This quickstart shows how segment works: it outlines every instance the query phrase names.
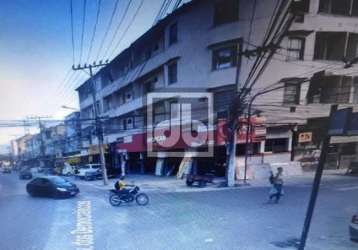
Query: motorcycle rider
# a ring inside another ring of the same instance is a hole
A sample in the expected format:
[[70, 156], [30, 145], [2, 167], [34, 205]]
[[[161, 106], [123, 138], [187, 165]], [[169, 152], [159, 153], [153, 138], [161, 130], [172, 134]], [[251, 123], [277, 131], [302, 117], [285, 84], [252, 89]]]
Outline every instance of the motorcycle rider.
[[115, 182], [114, 186], [117, 192], [118, 191], [123, 191], [125, 188], [126, 184], [124, 180], [125, 179], [124, 176], [121, 176], [120, 179]]
[[130, 187], [134, 185], [129, 185], [125, 183], [125, 177], [123, 176], [122, 175], [118, 181], [116, 181], [116, 183], [114, 185], [116, 191], [122, 193], [122, 194], [126, 194], [128, 195], [130, 191], [131, 190], [126, 188], [126, 187]]

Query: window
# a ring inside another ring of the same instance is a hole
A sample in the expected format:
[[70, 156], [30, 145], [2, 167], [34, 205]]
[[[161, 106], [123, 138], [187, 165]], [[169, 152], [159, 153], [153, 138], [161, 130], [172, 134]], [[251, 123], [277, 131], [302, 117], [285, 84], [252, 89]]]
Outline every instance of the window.
[[334, 60], [341, 61], [343, 58], [352, 59], [358, 56], [358, 34], [353, 33], [337, 32], [316, 32], [316, 41], [315, 48], [314, 59], [319, 60]]
[[357, 16], [358, 14], [358, 0], [321, 0], [320, 3], [319, 8], [319, 12], [337, 15], [352, 16]]
[[217, 70], [226, 68], [233, 67], [236, 65], [237, 61], [237, 46], [235, 45], [231, 45], [227, 47], [224, 47], [213, 50], [213, 55], [212, 68], [213, 70]]
[[156, 77], [154, 77], [150, 79], [145, 82], [144, 83], [144, 92], [147, 93], [153, 92], [155, 90], [157, 81], [158, 81], [158, 78]]
[[101, 108], [100, 101], [97, 101], [96, 104], [96, 109], [99, 115], [102, 111]]
[[102, 73], [101, 80], [101, 87], [104, 88], [112, 83], [114, 80], [110, 70], [107, 68], [106, 67]]
[[173, 84], [177, 82], [177, 63], [176, 61], [174, 62], [170, 62], [172, 63], [168, 64], [168, 85]]
[[280, 138], [278, 139], [266, 139], [265, 144], [265, 152], [270, 152], [274, 153], [287, 152], [288, 150], [288, 142], [289, 142], [288, 138]]
[[300, 99], [300, 95], [301, 85], [296, 83], [286, 82], [288, 83], [285, 83], [284, 91], [284, 95], [283, 104], [290, 105], [295, 105], [299, 104]]
[[233, 22], [238, 20], [239, 16], [239, 0], [218, 0], [214, 5], [214, 24], [215, 26], [227, 23]]
[[342, 144], [341, 149], [341, 154], [344, 155], [355, 155], [357, 152], [356, 147], [357, 149], [356, 143], [345, 143], [347, 144]]
[[310, 4], [310, 0], [300, 0], [300, 2], [296, 2], [298, 11], [296, 14], [294, 22], [301, 23], [305, 22], [304, 21], [305, 13], [308, 13], [309, 11]]
[[288, 51], [287, 59], [288, 61], [297, 60], [303, 60], [304, 58], [305, 43], [305, 39], [301, 37], [289, 37], [289, 42], [287, 51]]
[[308, 92], [307, 98], [308, 103], [335, 103], [346, 104], [350, 102], [350, 97], [352, 82], [352, 77], [336, 75], [328, 76], [311, 81], [310, 86]]
[[113, 97], [114, 96], [110, 95], [106, 97], [105, 97], [103, 101], [103, 111], [106, 112], [109, 110], [111, 110], [113, 107]]
[[358, 54], [358, 34], [351, 33], [348, 37], [348, 41], [346, 54], [346, 58], [350, 60], [356, 58]]
[[127, 128], [128, 129], [133, 129], [134, 127], [134, 123], [132, 118], [127, 118], [126, 120], [127, 126], [126, 124]]
[[354, 79], [353, 84], [353, 90], [354, 88], [353, 97], [353, 102], [354, 104], [358, 104], [358, 78], [357, 76], [352, 79]]
[[129, 118], [123, 118], [122, 121], [122, 126], [123, 130], [133, 129], [134, 127], [134, 121], [132, 117], [127, 117]]
[[127, 130], [127, 123], [126, 119], [124, 119], [122, 120], [123, 130]]
[[345, 45], [346, 33], [342, 32], [317, 32], [316, 35], [315, 51], [314, 55], [314, 59], [325, 60], [340, 60], [344, 57], [345, 51]]
[[175, 24], [170, 25], [169, 30], [169, 45], [171, 45], [177, 42], [178, 40], [178, 28], [177, 23], [173, 23]]

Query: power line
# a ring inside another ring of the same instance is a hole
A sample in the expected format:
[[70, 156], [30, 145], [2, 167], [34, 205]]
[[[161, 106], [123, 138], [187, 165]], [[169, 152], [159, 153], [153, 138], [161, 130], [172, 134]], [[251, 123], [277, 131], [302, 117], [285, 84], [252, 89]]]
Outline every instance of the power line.
[[119, 0], [116, 0], [114, 6], [109, 22], [105, 31], [105, 33], [102, 40], [101, 41], [98, 52], [97, 51], [96, 61], [97, 61], [104, 45], [106, 39], [108, 35], [110, 29], [112, 25], [113, 20], [118, 7]]
[[123, 32], [121, 37], [120, 38], [117, 42], [111, 54], [113, 58], [114, 57], [117, 55], [115, 53], [124, 37], [125, 37], [128, 31], [133, 24], [133, 23], [139, 12], [144, 2], [144, 0], [141, 0], [141, 1], [136, 10], [134, 14], [128, 24], [126, 28]]
[[163, 1], [157, 14], [152, 25], [153, 26], [156, 24], [159, 19], [160, 15], [162, 12], [163, 8], [168, 0], [163, 0]]
[[74, 90], [74, 86], [78, 81], [81, 74], [80, 72], [76, 73], [77, 72], [73, 73], [73, 77], [74, 76], [69, 82], [68, 80], [68, 85], [66, 89], [61, 93], [58, 96], [57, 103], [63, 105], [63, 103], [64, 99], [68, 98], [68, 97]]
[[181, 0], [177, 0], [173, 7], [172, 12], [176, 10], [179, 6], [181, 4]]
[[86, 16], [86, 10], [87, 0], [83, 0], [83, 9], [82, 22], [82, 26], [81, 37], [80, 54], [79, 61], [81, 64], [82, 59], [83, 49], [83, 43], [85, 30]]
[[[285, 5], [286, 1], [281, 0], [281, 1], [277, 3], [273, 12], [268, 28], [267, 28], [263, 43], [262, 42], [262, 47], [264, 47], [268, 45], [268, 44], [272, 44], [273, 39], [272, 38], [270, 43], [269, 39], [274, 32], [275, 28], [277, 31], [277, 23], [280, 19], [283, 14], [282, 13], [285, 8]], [[242, 87], [245, 88], [249, 85], [249, 83], [259, 67], [264, 57], [267, 52], [264, 51], [260, 56], [257, 56], [255, 61], [244, 84]], [[281, 19], [282, 22], [285, 19]], [[267, 60], [265, 61], [268, 61], [268, 57]]]
[[167, 3], [163, 9], [163, 10], [160, 16], [158, 21], [165, 17], [167, 13], [168, 9], [172, 2], [172, 0], [168, 0], [168, 2]]
[[250, 25], [248, 37], [248, 41], [251, 42], [251, 37], [253, 26], [253, 24], [255, 16], [257, 4], [257, 0], [254, 0], [253, 3], [252, 12], [250, 21]]
[[117, 34], [127, 14], [129, 8], [132, 2], [132, 0], [129, 0], [125, 8], [124, 13], [123, 13], [119, 22], [118, 25], [117, 25], [113, 36], [104, 53], [104, 54], [103, 58], [107, 58], [107, 54], [108, 54], [110, 48], [111, 48], [114, 41], [117, 36]]
[[62, 95], [62, 99], [64, 99], [68, 98], [69, 95], [74, 92], [76, 87], [77, 87], [79, 83], [83, 82], [85, 80], [83, 74], [83, 72], [78, 72], [77, 74], [75, 73], [76, 76], [75, 77], [69, 84], [67, 91]]
[[95, 36], [97, 29], [98, 22], [100, 14], [101, 6], [101, 4], [102, 0], [98, 0], [97, 3], [97, 7], [96, 18], [93, 30], [92, 35], [90, 42], [89, 50], [88, 52], [86, 61], [88, 62], [89, 61], [93, 46], [93, 44]]
[[70, 0], [70, 15], [71, 31], [71, 36], [72, 52], [72, 59], [74, 65], [75, 63], [75, 51], [74, 34], [74, 28], [73, 7], [73, 0]]

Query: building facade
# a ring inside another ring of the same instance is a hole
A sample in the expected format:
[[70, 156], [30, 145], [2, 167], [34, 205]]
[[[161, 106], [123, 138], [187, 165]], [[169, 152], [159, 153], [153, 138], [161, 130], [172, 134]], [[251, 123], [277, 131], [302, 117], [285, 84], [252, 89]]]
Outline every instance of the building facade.
[[[248, 0], [220, 0], [216, 1], [192, 0], [164, 18], [113, 59], [109, 65], [99, 71], [95, 76], [84, 83], [77, 89], [80, 101], [81, 119], [94, 119], [93, 109], [95, 104], [101, 116], [107, 117], [104, 127], [105, 143], [115, 149], [108, 152], [126, 152], [128, 161], [140, 162], [145, 156], [145, 139], [143, 135], [146, 127], [146, 98], [149, 93], [175, 91], [193, 92], [198, 91], [212, 93], [214, 97], [214, 108], [215, 126], [218, 126], [219, 120], [228, 118], [228, 111], [236, 92], [245, 81], [254, 62], [253, 58], [238, 56], [241, 51], [261, 46], [277, 1], [269, 0], [252, 1]], [[306, 132], [310, 121], [327, 117], [330, 103], [338, 103], [344, 105], [355, 105], [357, 101], [356, 66], [344, 70], [343, 56], [350, 59], [357, 55], [356, 22], [357, 4], [355, 0], [345, 0], [343, 5], [334, 0], [304, 0], [303, 5], [303, 12], [297, 17], [266, 70], [251, 91], [253, 94], [276, 83], [285, 84], [285, 88], [263, 95], [254, 102], [253, 111], [266, 119], [267, 134], [266, 139], [254, 141], [251, 151], [250, 163], [261, 162], [279, 163], [294, 160], [293, 147], [310, 147], [319, 150], [319, 142], [300, 145], [295, 141], [299, 131]], [[96, 143], [92, 124], [82, 124], [83, 139], [82, 146], [87, 148]], [[300, 85], [295, 83], [322, 70], [327, 72], [325, 80], [317, 84], [311, 81]], [[170, 100], [155, 107], [159, 116], [170, 112]], [[163, 162], [161, 159], [147, 159], [147, 166], [151, 172]], [[217, 145], [215, 158], [226, 158], [226, 152], [223, 145]], [[240, 162], [244, 151], [244, 142], [239, 140], [237, 154]], [[216, 159], [215, 163], [221, 163], [223, 171], [225, 160]], [[97, 102], [93, 103], [92, 94], [93, 86]], [[314, 132], [314, 138], [320, 136]], [[356, 144], [355, 138], [349, 138]]]

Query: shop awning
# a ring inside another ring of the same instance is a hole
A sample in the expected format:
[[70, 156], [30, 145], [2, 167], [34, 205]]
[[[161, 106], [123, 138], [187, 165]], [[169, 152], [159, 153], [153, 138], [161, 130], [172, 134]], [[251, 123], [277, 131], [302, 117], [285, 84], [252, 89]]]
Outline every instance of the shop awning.
[[[139, 133], [119, 138], [119, 141], [116, 146], [117, 152], [143, 152], [147, 150], [147, 143], [153, 143], [154, 150], [169, 150], [167, 149], [182, 150], [191, 147], [195, 147], [197, 140], [204, 137], [207, 131], [198, 131], [197, 136], [191, 136], [191, 131], [181, 131], [180, 126], [176, 127], [172, 127], [170, 133], [169, 137], [163, 136], [147, 136], [146, 132]], [[220, 119], [215, 127], [210, 129], [211, 133], [208, 133], [207, 144], [213, 144], [217, 146], [225, 145], [228, 137], [228, 131], [226, 119]], [[258, 142], [266, 139], [266, 133], [265, 118], [255, 116], [251, 118], [252, 131], [248, 138], [253, 142]], [[247, 120], [241, 117], [240, 121], [241, 125], [239, 131], [237, 139], [237, 143], [246, 143], [246, 126]], [[192, 138], [189, 144], [183, 140], [183, 134], [188, 136], [188, 138]], [[170, 137], [171, 137], [179, 138], [174, 142], [172, 142]], [[163, 148], [163, 145], [169, 145]], [[212, 133], [213, 137], [209, 138]]]

